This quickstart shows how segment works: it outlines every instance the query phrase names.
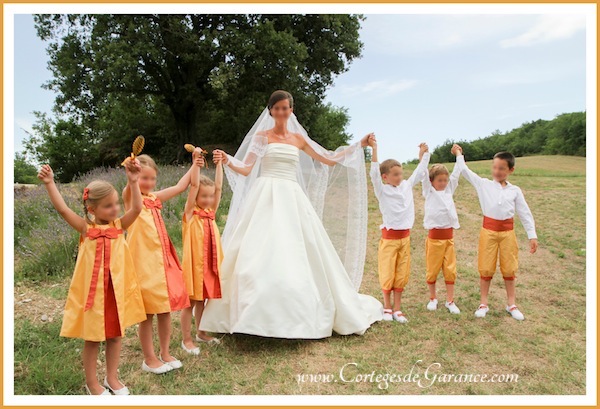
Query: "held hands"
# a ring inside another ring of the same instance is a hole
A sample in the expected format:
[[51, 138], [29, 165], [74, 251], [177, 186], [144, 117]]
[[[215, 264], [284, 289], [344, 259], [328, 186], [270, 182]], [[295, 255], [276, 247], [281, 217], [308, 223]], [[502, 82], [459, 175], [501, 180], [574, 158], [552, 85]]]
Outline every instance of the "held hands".
[[420, 149], [419, 150], [419, 161], [421, 160], [424, 154], [424, 153], [429, 151], [428, 145], [424, 142], [418, 145]]
[[216, 165], [217, 163], [221, 162], [226, 165], [228, 161], [227, 154], [223, 151], [219, 149], [216, 149], [212, 151], [213, 157], [213, 161]]
[[53, 182], [54, 180], [54, 175], [53, 171], [49, 165], [45, 164], [41, 168], [37, 176], [44, 184], [48, 184]]
[[202, 149], [198, 147], [196, 147], [193, 152], [192, 155], [193, 163], [197, 166], [201, 168], [205, 167], [205, 161], [203, 153], [204, 153]]
[[452, 148], [451, 149], [451, 153], [456, 156], [461, 155], [462, 155], [462, 148], [457, 144], [453, 144]]
[[538, 245], [538, 240], [536, 239], [530, 239], [530, 253], [533, 254], [537, 251]]
[[136, 157], [135, 159], [128, 159], [124, 164], [128, 181], [128, 182], [132, 183], [136, 183], [138, 181], [140, 173], [142, 169], [139, 161]]
[[375, 134], [372, 132], [363, 137], [360, 142], [361, 142], [361, 147], [371, 146], [372, 148], [375, 144], [376, 146], [376, 141]]

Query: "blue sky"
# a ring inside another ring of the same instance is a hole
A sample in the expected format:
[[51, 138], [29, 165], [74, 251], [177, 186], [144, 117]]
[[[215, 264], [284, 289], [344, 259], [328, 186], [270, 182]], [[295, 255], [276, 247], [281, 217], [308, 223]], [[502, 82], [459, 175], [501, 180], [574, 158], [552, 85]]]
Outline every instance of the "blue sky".
[[[349, 70], [337, 78], [326, 99], [335, 105], [346, 107], [351, 118], [348, 130], [357, 139], [372, 130], [377, 134], [381, 158], [393, 157], [403, 161], [417, 157], [418, 142], [425, 141], [432, 148], [448, 139], [474, 139], [486, 136], [495, 130], [507, 131], [531, 120], [550, 119], [561, 113], [585, 110], [585, 17], [581, 15], [558, 14], [464, 15], [422, 14], [386, 15], [367, 15], [361, 30], [361, 39], [364, 43], [363, 57], [350, 65]], [[31, 15], [15, 15], [15, 150], [22, 150], [22, 141], [34, 120], [32, 112], [36, 110], [50, 113], [55, 95], [40, 86], [51, 78], [47, 65], [45, 45], [36, 35]]]

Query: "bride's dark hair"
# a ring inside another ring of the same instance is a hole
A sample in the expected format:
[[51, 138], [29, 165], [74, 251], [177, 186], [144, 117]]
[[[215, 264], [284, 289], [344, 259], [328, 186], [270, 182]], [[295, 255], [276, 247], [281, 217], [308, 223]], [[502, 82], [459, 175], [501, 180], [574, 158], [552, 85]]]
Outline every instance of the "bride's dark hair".
[[277, 90], [272, 93], [269, 99], [268, 104], [268, 106], [269, 112], [275, 104], [280, 101], [288, 99], [291, 108], [293, 108], [293, 97], [289, 92], [282, 90]]

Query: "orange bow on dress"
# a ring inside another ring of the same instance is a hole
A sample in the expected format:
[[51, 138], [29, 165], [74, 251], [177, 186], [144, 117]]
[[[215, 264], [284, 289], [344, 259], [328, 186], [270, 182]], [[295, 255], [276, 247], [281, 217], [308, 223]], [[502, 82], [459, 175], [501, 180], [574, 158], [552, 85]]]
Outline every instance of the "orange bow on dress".
[[97, 240], [96, 245], [96, 251], [93, 272], [89, 291], [84, 311], [88, 310], [93, 306], [100, 267], [103, 260], [104, 282], [104, 289], [108, 288], [110, 269], [111, 243], [110, 240], [117, 238], [119, 234], [123, 233], [123, 230], [112, 227], [107, 229], [93, 228], [88, 229], [86, 236], [91, 240]]
[[162, 209], [162, 204], [161, 200], [157, 198], [154, 200], [148, 198], [144, 198], [143, 201], [144, 206], [148, 209], [151, 210], [159, 236], [163, 253], [163, 257], [167, 266], [171, 266], [171, 259], [168, 255], [170, 248], [170, 242], [164, 221], [159, 212], [160, 209]]

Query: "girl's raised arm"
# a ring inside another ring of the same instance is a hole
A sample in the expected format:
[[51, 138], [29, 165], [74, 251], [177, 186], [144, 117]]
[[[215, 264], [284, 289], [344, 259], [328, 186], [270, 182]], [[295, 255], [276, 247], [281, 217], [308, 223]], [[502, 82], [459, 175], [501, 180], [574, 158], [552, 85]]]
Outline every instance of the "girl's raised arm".
[[204, 165], [204, 159], [202, 155], [201, 156], [201, 152], [197, 147], [198, 151], [194, 151], [193, 158], [194, 163], [192, 167], [190, 182], [190, 188], [188, 191], [188, 195], [184, 210], [186, 221], [190, 221], [192, 217], [196, 202], [196, 199], [199, 189], [200, 171]]
[[84, 218], [78, 215], [72, 210], [67, 205], [59, 191], [54, 181], [54, 175], [53, 171], [49, 165], [43, 165], [38, 174], [38, 178], [43, 182], [52, 203], [55, 208], [64, 220], [81, 234], [85, 234], [87, 228], [87, 224]]
[[219, 161], [217, 164], [215, 176], [215, 201], [214, 208], [215, 212], [217, 211], [219, 206], [222, 194], [223, 176], [223, 168], [222, 161]]
[[140, 171], [141, 173], [141, 165], [137, 159], [127, 160], [125, 165], [128, 181], [129, 192], [131, 196], [130, 199], [130, 207], [121, 218], [121, 227], [126, 230], [136, 219], [140, 213], [143, 206], [142, 197], [138, 182]]
[[176, 185], [163, 189], [154, 193], [155, 196], [163, 202], [167, 201], [176, 196], [184, 192], [188, 187], [190, 183], [192, 171], [194, 170], [195, 166], [192, 162], [192, 164], [188, 170], [181, 178]]

